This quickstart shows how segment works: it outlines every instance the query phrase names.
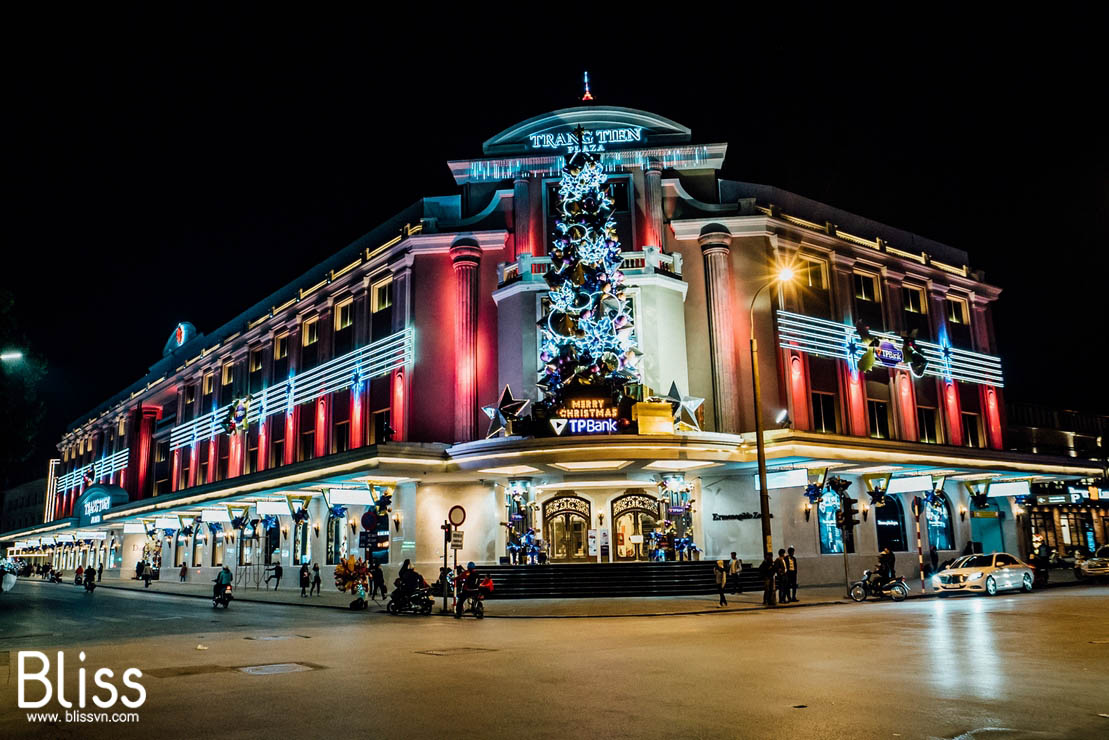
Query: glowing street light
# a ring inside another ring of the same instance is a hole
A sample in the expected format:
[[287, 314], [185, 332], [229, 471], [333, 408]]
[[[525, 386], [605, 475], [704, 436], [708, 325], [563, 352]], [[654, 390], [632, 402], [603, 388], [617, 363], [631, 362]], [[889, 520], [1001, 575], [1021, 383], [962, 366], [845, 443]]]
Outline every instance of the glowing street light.
[[23, 360], [23, 353], [20, 351], [5, 351], [0, 353], [0, 361], [7, 362], [17, 362]]
[[770, 507], [766, 468], [765, 447], [763, 437], [763, 427], [757, 346], [755, 334], [755, 322], [754, 305], [759, 293], [772, 285], [792, 282], [795, 277], [795, 271], [788, 265], [780, 268], [776, 275], [756, 291], [752, 298], [749, 309], [750, 321], [750, 340], [752, 364], [752, 377], [754, 397], [754, 408], [758, 469], [760, 488], [760, 504], [762, 535], [764, 543], [764, 553], [773, 553], [770, 523]]

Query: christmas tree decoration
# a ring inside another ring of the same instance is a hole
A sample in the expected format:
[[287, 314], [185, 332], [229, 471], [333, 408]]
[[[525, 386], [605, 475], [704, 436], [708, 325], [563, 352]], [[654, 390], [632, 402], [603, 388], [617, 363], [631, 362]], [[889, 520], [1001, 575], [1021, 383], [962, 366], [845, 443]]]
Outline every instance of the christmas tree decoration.
[[[602, 386], [597, 389], [615, 397], [621, 395], [625, 385], [640, 381], [633, 341], [635, 329], [620, 267], [623, 259], [613, 216], [613, 202], [602, 164], [589, 152], [579, 150], [572, 155], [564, 168], [558, 191], [558, 214], [550, 257], [552, 266], [544, 276], [549, 288], [547, 313], [539, 323], [541, 338], [540, 360], [543, 364], [538, 384], [545, 394], [543, 404], [548, 410], [561, 406], [568, 388], [575, 386]], [[574, 134], [582, 142], [584, 131], [580, 126]]]
[[329, 509], [330, 516], [337, 518], [345, 518], [347, 511], [347, 507], [343, 505], [332, 505]]
[[278, 525], [278, 520], [276, 515], [269, 514], [263, 517], [262, 523], [263, 527], [267, 530], [272, 530], [277, 529]]
[[491, 421], [485, 439], [489, 439], [502, 433], [507, 436], [513, 435], [513, 422], [518, 422], [523, 411], [530, 402], [529, 399], [515, 399], [512, 395], [510, 386], [506, 385], [496, 406], [491, 405], [483, 406], [482, 410]]
[[814, 506], [818, 505], [823, 495], [823, 491], [821, 487], [814, 483], [809, 483], [806, 488], [803, 495], [807, 498], [810, 504]]

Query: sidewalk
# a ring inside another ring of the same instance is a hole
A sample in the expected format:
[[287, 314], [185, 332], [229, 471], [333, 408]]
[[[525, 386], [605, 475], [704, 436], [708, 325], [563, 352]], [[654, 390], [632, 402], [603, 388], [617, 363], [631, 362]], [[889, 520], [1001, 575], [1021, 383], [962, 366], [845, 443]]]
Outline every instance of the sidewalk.
[[[728, 606], [719, 608], [717, 595], [562, 599], [490, 599], [486, 605], [486, 616], [490, 618], [581, 618], [667, 616], [763, 610], [761, 591], [749, 591], [741, 595], [727, 594]], [[338, 591], [330, 584], [325, 583], [319, 596], [301, 597], [299, 587], [283, 587], [278, 591], [250, 586], [234, 586], [235, 601], [330, 608], [348, 610], [352, 595]], [[141, 581], [107, 577], [98, 585], [103, 588], [139, 591], [148, 593], [211, 599], [212, 584], [195, 582], [180, 583], [175, 577], [165, 581], [152, 581], [148, 590]], [[845, 595], [845, 587], [841, 585], [800, 587], [798, 603], [772, 607], [778, 610], [852, 603]], [[1076, 585], [1077, 581], [1070, 570], [1052, 571], [1049, 587]], [[909, 598], [931, 598], [933, 594], [930, 586], [922, 594], [919, 578], [908, 582], [912, 589]], [[369, 613], [384, 613], [385, 600], [369, 601]], [[440, 610], [442, 602], [440, 597], [436, 602], [436, 614]], [[77, 587], [59, 583], [59, 587]]]

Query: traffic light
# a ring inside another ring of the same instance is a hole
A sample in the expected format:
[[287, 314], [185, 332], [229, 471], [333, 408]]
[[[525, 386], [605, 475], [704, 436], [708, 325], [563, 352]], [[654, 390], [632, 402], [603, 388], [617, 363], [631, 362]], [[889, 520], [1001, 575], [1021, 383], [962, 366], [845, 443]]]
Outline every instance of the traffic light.
[[859, 523], [857, 516], [859, 512], [856, 508], [859, 500], [851, 498], [845, 496], [843, 501], [845, 512], [845, 516], [847, 519], [847, 525], [851, 527], [857, 526]]
[[844, 524], [844, 515], [841, 509], [835, 512], [835, 519], [836, 527], [843, 530]]

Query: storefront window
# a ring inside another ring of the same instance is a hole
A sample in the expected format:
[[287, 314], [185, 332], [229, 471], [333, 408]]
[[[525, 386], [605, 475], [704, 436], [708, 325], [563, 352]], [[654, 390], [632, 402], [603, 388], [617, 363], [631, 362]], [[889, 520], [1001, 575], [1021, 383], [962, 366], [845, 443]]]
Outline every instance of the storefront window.
[[276, 526], [270, 529], [266, 529], [264, 533], [264, 561], [266, 565], [271, 565], [280, 561], [280, 529]]
[[335, 565], [346, 557], [346, 536], [345, 527], [346, 521], [345, 516], [339, 516], [329, 515], [327, 529], [326, 565]]
[[939, 496], [932, 505], [926, 506], [926, 517], [927, 535], [930, 545], [935, 546], [937, 550], [955, 550], [954, 538], [951, 521], [950, 505], [945, 496]]
[[[844, 553], [843, 531], [836, 524], [836, 513], [841, 509], [841, 503], [839, 495], [831, 491], [824, 493], [818, 506], [818, 521], [820, 537], [821, 554]], [[847, 549], [849, 553], [854, 551], [853, 542], [850, 531], [847, 531]]]
[[311, 562], [311, 555], [308, 523], [305, 521], [295, 524], [293, 548], [294, 549], [293, 560], [294, 565], [306, 564]]
[[212, 548], [211, 565], [216, 567], [224, 565], [224, 549], [225, 545], [224, 534], [221, 528], [211, 532], [212, 544]]
[[174, 551], [174, 566], [178, 567], [185, 563], [187, 556], [188, 538], [181, 534], [177, 534], [174, 540], [176, 544]]
[[883, 505], [874, 507], [873, 512], [877, 535], [877, 542], [879, 550], [889, 547], [892, 552], [906, 551], [907, 547], [902, 507], [897, 497], [893, 495], [883, 497]]
[[252, 525], [247, 525], [240, 533], [239, 542], [238, 565], [253, 565], [253, 560], [257, 546], [256, 533], [256, 528]]
[[205, 538], [203, 533], [200, 529], [203, 525], [199, 524], [195, 525], [197, 529], [192, 538], [192, 566], [199, 567], [203, 565], [203, 551]]

